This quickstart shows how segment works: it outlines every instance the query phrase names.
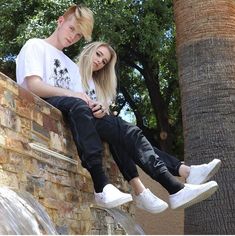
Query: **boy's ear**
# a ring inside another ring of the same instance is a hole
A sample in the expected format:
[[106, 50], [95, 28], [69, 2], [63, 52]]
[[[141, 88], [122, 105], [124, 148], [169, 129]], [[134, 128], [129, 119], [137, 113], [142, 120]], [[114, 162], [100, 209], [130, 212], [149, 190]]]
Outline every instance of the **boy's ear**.
[[65, 20], [66, 19], [62, 16], [60, 16], [57, 21], [58, 25], [61, 25]]

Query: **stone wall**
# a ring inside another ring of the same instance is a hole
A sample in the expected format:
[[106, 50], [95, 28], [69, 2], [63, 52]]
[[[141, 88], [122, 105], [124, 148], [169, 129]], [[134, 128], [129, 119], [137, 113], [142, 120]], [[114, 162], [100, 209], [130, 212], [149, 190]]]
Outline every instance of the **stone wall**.
[[[4, 74], [0, 73], [0, 186], [7, 186], [31, 193], [39, 203], [43, 205], [56, 227], [59, 234], [121, 234], [125, 233], [111, 218], [107, 213], [93, 204], [93, 186], [89, 173], [81, 166], [77, 152], [69, 128], [64, 122], [62, 115], [58, 110], [38, 97], [22, 88]], [[104, 160], [111, 182], [124, 191], [129, 191], [128, 187], [121, 176], [119, 171], [109, 155], [108, 147], [104, 144]], [[127, 204], [121, 207], [125, 211], [133, 215], [133, 209], [132, 204]], [[47, 154], [34, 148], [35, 144], [48, 150], [53, 152]]]

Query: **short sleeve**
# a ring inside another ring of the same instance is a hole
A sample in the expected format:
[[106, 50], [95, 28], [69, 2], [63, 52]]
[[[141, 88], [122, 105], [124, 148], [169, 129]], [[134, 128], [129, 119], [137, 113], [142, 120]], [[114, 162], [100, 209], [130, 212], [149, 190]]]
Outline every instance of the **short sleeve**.
[[16, 71], [17, 83], [22, 84], [23, 84], [24, 80], [25, 77], [29, 76], [34, 75], [38, 76], [42, 78], [43, 76], [43, 69], [44, 65], [43, 60], [44, 62], [43, 56], [44, 52], [43, 51], [44, 49], [40, 42], [40, 39], [31, 39], [26, 42], [26, 43], [22, 48], [19, 54], [16, 59]]

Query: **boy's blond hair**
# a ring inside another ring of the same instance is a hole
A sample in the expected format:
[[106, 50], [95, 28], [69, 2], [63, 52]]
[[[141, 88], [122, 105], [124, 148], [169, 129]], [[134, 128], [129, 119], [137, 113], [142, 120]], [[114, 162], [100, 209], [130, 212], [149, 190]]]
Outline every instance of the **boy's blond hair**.
[[63, 16], [66, 20], [73, 16], [75, 17], [77, 21], [77, 25], [80, 29], [82, 34], [86, 41], [91, 41], [91, 37], [93, 29], [94, 22], [93, 13], [90, 9], [83, 5], [71, 5], [65, 12], [63, 15]]

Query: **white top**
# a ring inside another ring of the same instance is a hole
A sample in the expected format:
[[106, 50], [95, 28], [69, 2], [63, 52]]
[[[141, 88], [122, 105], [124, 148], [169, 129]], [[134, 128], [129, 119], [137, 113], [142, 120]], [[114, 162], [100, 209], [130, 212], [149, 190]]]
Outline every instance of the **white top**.
[[[28, 40], [21, 50], [19, 54], [16, 59], [16, 73], [17, 83], [21, 85], [26, 88], [26, 84], [24, 82], [24, 77], [35, 75], [40, 77], [45, 83], [53, 86], [62, 88], [69, 89], [75, 92], [84, 92], [82, 87], [81, 78], [79, 71], [78, 65], [76, 64], [60, 50], [59, 50], [42, 39], [34, 38]], [[89, 81], [90, 91], [86, 93], [90, 94], [94, 90], [95, 94], [95, 87], [92, 79]]]

